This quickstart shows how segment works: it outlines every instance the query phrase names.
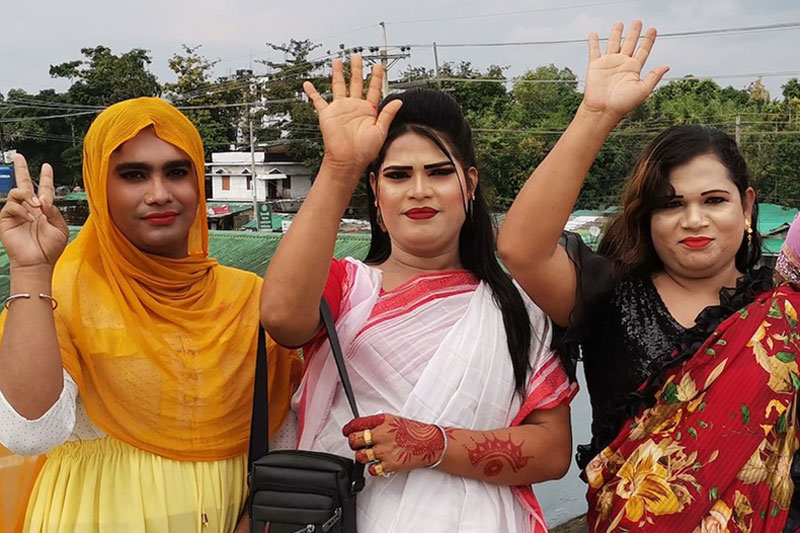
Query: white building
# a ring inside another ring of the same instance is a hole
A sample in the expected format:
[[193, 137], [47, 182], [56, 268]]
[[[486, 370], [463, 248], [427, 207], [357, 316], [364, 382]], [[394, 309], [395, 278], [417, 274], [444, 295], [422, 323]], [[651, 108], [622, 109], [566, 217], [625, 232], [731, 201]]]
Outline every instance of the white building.
[[265, 201], [271, 199], [289, 199], [304, 198], [311, 187], [311, 171], [303, 163], [288, 161], [264, 161], [264, 152], [255, 152], [255, 165], [256, 175], [254, 181], [252, 175], [251, 154], [247, 152], [221, 152], [212, 154], [212, 163], [206, 163], [206, 177], [211, 180], [211, 199], [217, 201], [252, 201], [254, 197], [253, 186], [255, 182], [257, 201]]

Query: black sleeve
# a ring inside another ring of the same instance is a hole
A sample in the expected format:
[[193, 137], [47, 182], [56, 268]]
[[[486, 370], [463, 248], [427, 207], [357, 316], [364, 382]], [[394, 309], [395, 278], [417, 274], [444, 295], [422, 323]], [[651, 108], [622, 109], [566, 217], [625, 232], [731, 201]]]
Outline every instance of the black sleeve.
[[559, 242], [565, 249], [575, 268], [577, 277], [575, 303], [569, 317], [569, 325], [565, 328], [558, 328], [553, 338], [553, 348], [558, 351], [562, 360], [571, 360], [573, 365], [579, 358], [579, 345], [588, 335], [591, 330], [593, 317], [603, 309], [597, 308], [607, 301], [613, 289], [614, 279], [614, 266], [611, 260], [592, 251], [578, 234], [564, 231]]

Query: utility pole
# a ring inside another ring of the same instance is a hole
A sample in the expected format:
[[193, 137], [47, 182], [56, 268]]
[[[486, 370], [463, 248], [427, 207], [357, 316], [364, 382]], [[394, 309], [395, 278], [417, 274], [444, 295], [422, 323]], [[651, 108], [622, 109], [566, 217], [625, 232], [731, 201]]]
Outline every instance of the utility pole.
[[436, 42], [433, 42], [434, 66], [434, 70], [435, 76], [437, 80], [437, 84], [440, 91], [442, 88], [442, 83], [439, 77], [439, 65], [437, 45]]
[[737, 115], [735, 125], [735, 141], [738, 147], [739, 145], [740, 147], [741, 131], [741, 115]]
[[[258, 205], [258, 196], [257, 177], [255, 161], [255, 138], [253, 128], [253, 119], [251, 106], [248, 102], [247, 109], [251, 162], [251, 182], [253, 194], [253, 214], [255, 223], [256, 231], [260, 231], [260, 227]], [[249, 70], [251, 93], [248, 97], [249, 100], [255, 93], [253, 89], [252, 78], [253, 73], [252, 66], [252, 49], [250, 55]]]
[[[384, 74], [382, 90], [385, 98], [389, 93], [388, 71], [397, 61], [410, 57], [410, 47], [401, 45], [399, 54], [388, 54], [388, 40], [385, 22], [379, 22], [382, 29], [384, 43], [382, 48], [373, 46], [369, 48], [370, 54], [362, 55], [362, 59], [373, 65], [380, 61], [384, 68]], [[343, 44], [339, 45], [345, 54], [352, 50], [345, 49]], [[359, 51], [364, 49], [363, 48], [356, 48], [351, 51]]]
[[381, 63], [383, 67], [384, 71], [383, 83], [382, 90], [382, 94], [385, 96], [389, 94], [388, 67], [388, 40], [385, 22], [381, 21], [380, 25], [382, 29], [384, 45], [381, 54]]
[[253, 131], [253, 122], [249, 104], [247, 108], [248, 114], [249, 135], [250, 143], [251, 165], [252, 186], [253, 194], [253, 211], [256, 230], [260, 231], [258, 207], [257, 180], [255, 160], [255, 139]]

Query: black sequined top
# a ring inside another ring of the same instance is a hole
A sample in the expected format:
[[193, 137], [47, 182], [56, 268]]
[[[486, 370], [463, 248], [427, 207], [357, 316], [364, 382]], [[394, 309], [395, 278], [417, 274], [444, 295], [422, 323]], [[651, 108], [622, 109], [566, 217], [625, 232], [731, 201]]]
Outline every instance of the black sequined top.
[[680, 325], [668, 311], [650, 277], [632, 274], [620, 279], [615, 276], [612, 261], [592, 252], [577, 234], [565, 233], [562, 242], [578, 272], [578, 287], [575, 307], [570, 317], [570, 327], [556, 335], [555, 348], [564, 356], [576, 360], [581, 353], [592, 409], [592, 443], [578, 447], [577, 462], [581, 469], [617, 436], [625, 419], [633, 418], [647, 400], [636, 392], [644, 382], [662, 372], [665, 365], [678, 350], [692, 354], [726, 317], [753, 301], [757, 293], [771, 287], [771, 273], [766, 269], [755, 270], [742, 278], [735, 289], [723, 289], [720, 294], [721, 305], [708, 307], [698, 315], [695, 326], [688, 329]]

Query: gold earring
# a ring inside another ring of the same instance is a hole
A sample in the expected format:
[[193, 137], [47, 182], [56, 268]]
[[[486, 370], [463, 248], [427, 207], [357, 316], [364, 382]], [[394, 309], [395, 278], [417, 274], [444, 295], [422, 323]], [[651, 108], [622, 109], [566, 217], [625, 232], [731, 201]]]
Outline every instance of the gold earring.
[[752, 238], [753, 230], [750, 219], [746, 219], [745, 222], [745, 229], [747, 236], [748, 241], [748, 245], [752, 243]]
[[377, 208], [376, 219], [376, 221], [379, 227], [384, 233], [387, 232], [386, 226], [385, 226], [380, 208]]

